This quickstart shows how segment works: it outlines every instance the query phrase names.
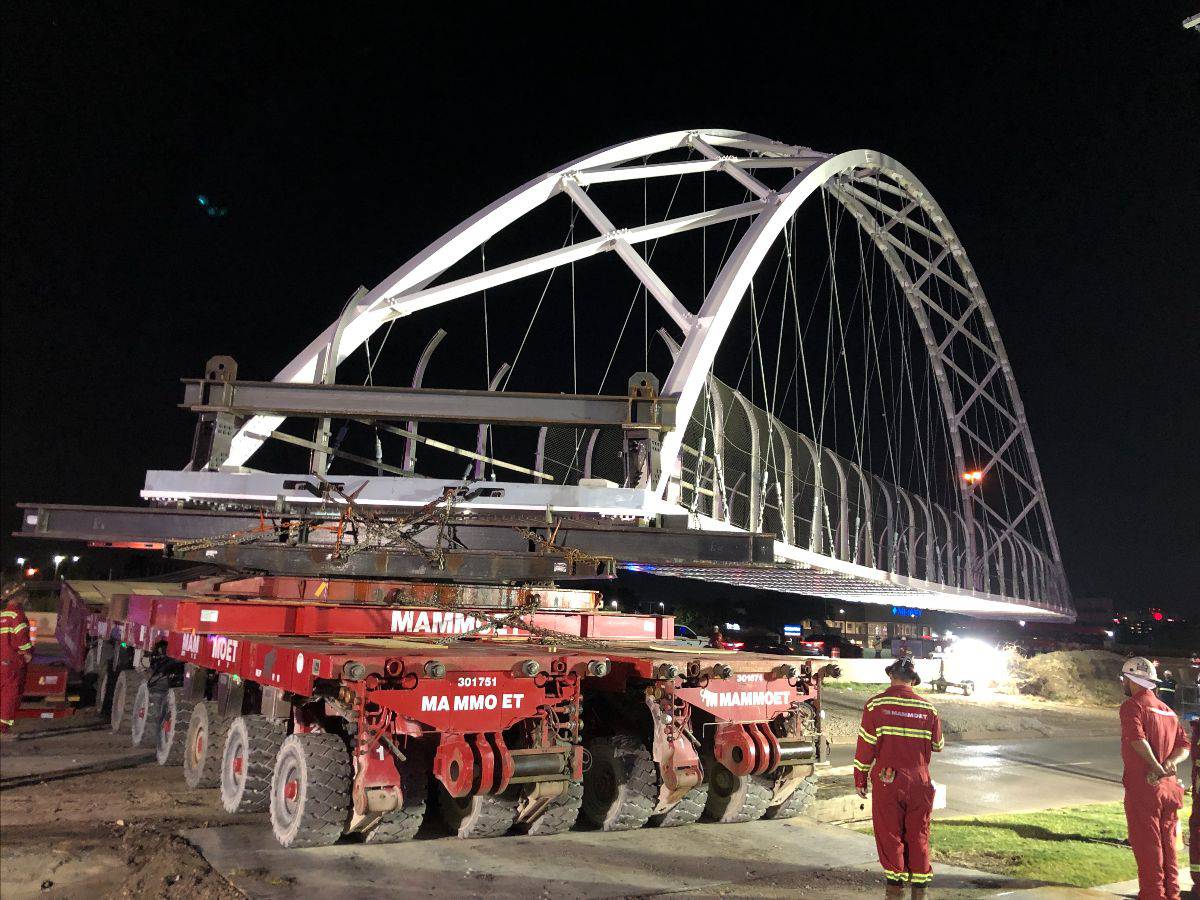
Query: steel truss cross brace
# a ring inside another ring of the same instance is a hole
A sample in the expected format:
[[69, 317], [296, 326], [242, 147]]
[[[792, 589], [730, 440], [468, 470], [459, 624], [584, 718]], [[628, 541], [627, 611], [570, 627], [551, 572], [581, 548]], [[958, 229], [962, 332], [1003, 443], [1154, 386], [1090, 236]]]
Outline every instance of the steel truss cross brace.
[[691, 327], [694, 317], [683, 305], [642, 256], [590, 198], [575, 180], [568, 178], [563, 181], [564, 190], [595, 227], [604, 235], [612, 239], [617, 253], [684, 333]]

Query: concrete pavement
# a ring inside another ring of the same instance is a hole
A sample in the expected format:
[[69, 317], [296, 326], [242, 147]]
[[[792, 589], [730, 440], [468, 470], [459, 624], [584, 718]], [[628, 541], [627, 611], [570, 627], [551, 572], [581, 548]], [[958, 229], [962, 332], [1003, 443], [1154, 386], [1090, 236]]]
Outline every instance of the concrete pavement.
[[[714, 824], [614, 833], [579, 830], [552, 837], [512, 837], [469, 841], [433, 836], [404, 844], [377, 847], [351, 844], [308, 850], [284, 850], [276, 844], [266, 823], [189, 830], [182, 833], [222, 875], [253, 900], [331, 895], [347, 898], [378, 898], [381, 890], [406, 896], [516, 898], [689, 897], [816, 897], [834, 899], [881, 895], [882, 883], [872, 837], [834, 826], [795, 820], [727, 826]], [[939, 898], [981, 898], [1020, 885], [990, 874], [938, 865], [936, 878]]]
[[[947, 785], [947, 807], [936, 814], [940, 818], [1032, 811], [1055, 807], [1117, 801], [1123, 797], [1119, 744], [1115, 734], [1111, 737], [1045, 738], [997, 743], [948, 743], [944, 751], [934, 756], [932, 770], [934, 779]], [[853, 757], [853, 746], [834, 746], [832, 763], [836, 766], [848, 765]]]

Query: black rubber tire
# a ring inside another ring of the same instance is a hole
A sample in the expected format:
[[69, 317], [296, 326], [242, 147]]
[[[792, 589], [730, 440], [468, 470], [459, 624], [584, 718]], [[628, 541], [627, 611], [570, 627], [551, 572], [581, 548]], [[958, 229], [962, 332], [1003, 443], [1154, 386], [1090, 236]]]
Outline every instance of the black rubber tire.
[[220, 783], [221, 756], [225, 741], [225, 732], [229, 721], [218, 716], [216, 700], [196, 704], [192, 711], [187, 732], [183, 757], [184, 780], [192, 789], [217, 787]]
[[144, 677], [138, 682], [130, 725], [131, 744], [135, 747], [149, 747], [156, 745], [159, 720], [166, 693], [165, 687], [152, 686], [149, 678]]
[[648, 824], [653, 827], [674, 827], [693, 824], [699, 821], [704, 812], [708, 798], [709, 788], [708, 783], [701, 783], [687, 792], [672, 808], [663, 813], [652, 815]]
[[184, 751], [191, 717], [197, 702], [181, 700], [181, 688], [173, 687], [167, 690], [160, 713], [157, 731], [156, 758], [160, 766], [179, 766], [183, 764]]
[[517, 797], [511, 794], [499, 795], [479, 795], [462, 798], [454, 798], [439, 785], [437, 793], [438, 809], [443, 821], [454, 835], [462, 839], [499, 837], [507, 833], [514, 824], [517, 813]]
[[427, 808], [427, 796], [429, 780], [429, 762], [423, 754], [408, 750], [408, 760], [399, 764], [403, 802], [399, 808], [384, 814], [378, 823], [363, 834], [363, 842], [370, 844], [398, 843], [410, 840], [415, 836], [423, 821]]
[[582, 782], [569, 782], [563, 794], [553, 800], [535, 820], [521, 827], [524, 832], [531, 836], [542, 836], [566, 833], [573, 827], [579, 816], [584, 796], [584, 787]]
[[116, 677], [109, 669], [103, 668], [97, 674], [94, 703], [94, 711], [101, 716], [111, 715], [112, 695]]
[[86, 652], [85, 659], [82, 670], [82, 675], [90, 675], [99, 673], [100, 666], [101, 644], [97, 642], [92, 644]]
[[349, 823], [352, 811], [352, 788], [353, 772], [350, 753], [342, 737], [328, 733], [296, 733], [287, 737], [281, 746], [272, 778], [270, 811], [273, 831], [280, 845], [289, 848], [328, 846], [339, 840]]
[[[817, 786], [817, 775], [810, 775], [805, 778], [788, 798], [781, 803], [768, 807], [763, 815], [764, 819], [784, 819], [791, 818], [805, 814], [811, 807], [815, 798]], [[770, 792], [772, 779], [765, 777], [768, 792]]]
[[123, 730], [129, 730], [135, 700], [138, 674], [132, 670], [127, 669], [117, 672], [110, 702], [110, 725], [112, 733], [119, 733]]
[[228, 812], [265, 812], [271, 806], [271, 784], [277, 757], [287, 735], [288, 720], [272, 719], [259, 715], [241, 715], [230, 720], [215, 751], [215, 777], [220, 785], [222, 806]]
[[711, 820], [725, 824], [742, 823], [758, 820], [765, 814], [771, 797], [770, 781], [749, 775], [736, 777], [720, 763], [713, 763], [705, 814]]
[[973, 681], [967, 681], [963, 683], [963, 692], [965, 697], [970, 697], [974, 692], [974, 685]]
[[587, 820], [605, 831], [620, 831], [636, 829], [646, 825], [657, 803], [658, 787], [657, 768], [649, 751], [639, 738], [631, 734], [619, 733], [609, 737], [596, 738], [587, 744], [591, 762], [585, 774], [582, 813]]

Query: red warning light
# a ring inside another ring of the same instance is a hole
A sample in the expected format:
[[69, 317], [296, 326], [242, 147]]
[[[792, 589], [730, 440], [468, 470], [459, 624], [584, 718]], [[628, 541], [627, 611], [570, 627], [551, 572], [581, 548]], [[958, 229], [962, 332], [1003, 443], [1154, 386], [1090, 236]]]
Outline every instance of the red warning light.
[[1157, 623], [1163, 620], [1164, 616], [1162, 612], [1156, 610], [1152, 612], [1152, 617]]

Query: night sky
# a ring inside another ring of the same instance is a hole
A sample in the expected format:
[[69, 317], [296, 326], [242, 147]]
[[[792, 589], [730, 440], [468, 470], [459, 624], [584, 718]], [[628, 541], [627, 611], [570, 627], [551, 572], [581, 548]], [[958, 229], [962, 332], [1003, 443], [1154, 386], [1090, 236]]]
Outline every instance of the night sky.
[[[6, 536], [18, 526], [15, 501], [133, 504], [146, 469], [182, 466], [190, 446], [192, 419], [179, 409], [179, 378], [196, 376], [213, 353], [231, 354], [245, 377], [268, 378], [334, 317], [355, 285], [371, 286], [444, 231], [525, 180], [588, 151], [636, 137], [681, 128], [734, 127], [829, 151], [871, 146], [896, 157], [922, 179], [948, 213], [986, 289], [1023, 394], [1074, 593], [1200, 615], [1199, 339], [1200, 279], [1200, 35], [1179, 27], [1195, 2], [1144, 4], [949, 4], [938, 6], [831, 3], [837, 12], [787, 21], [760, 5], [677, 5], [675, 21], [652, 22], [639, 4], [590, 6], [579, 19], [563, 11], [546, 14], [541, 25], [460, 5], [439, 22], [408, 15], [376, 20], [281, 4], [270, 17], [222, 19], [146, 6], [127, 18], [79, 4], [8, 4], [2, 15], [2, 491], [5, 558], [46, 550]], [[196, 201], [201, 193], [226, 214], [210, 216]]]

